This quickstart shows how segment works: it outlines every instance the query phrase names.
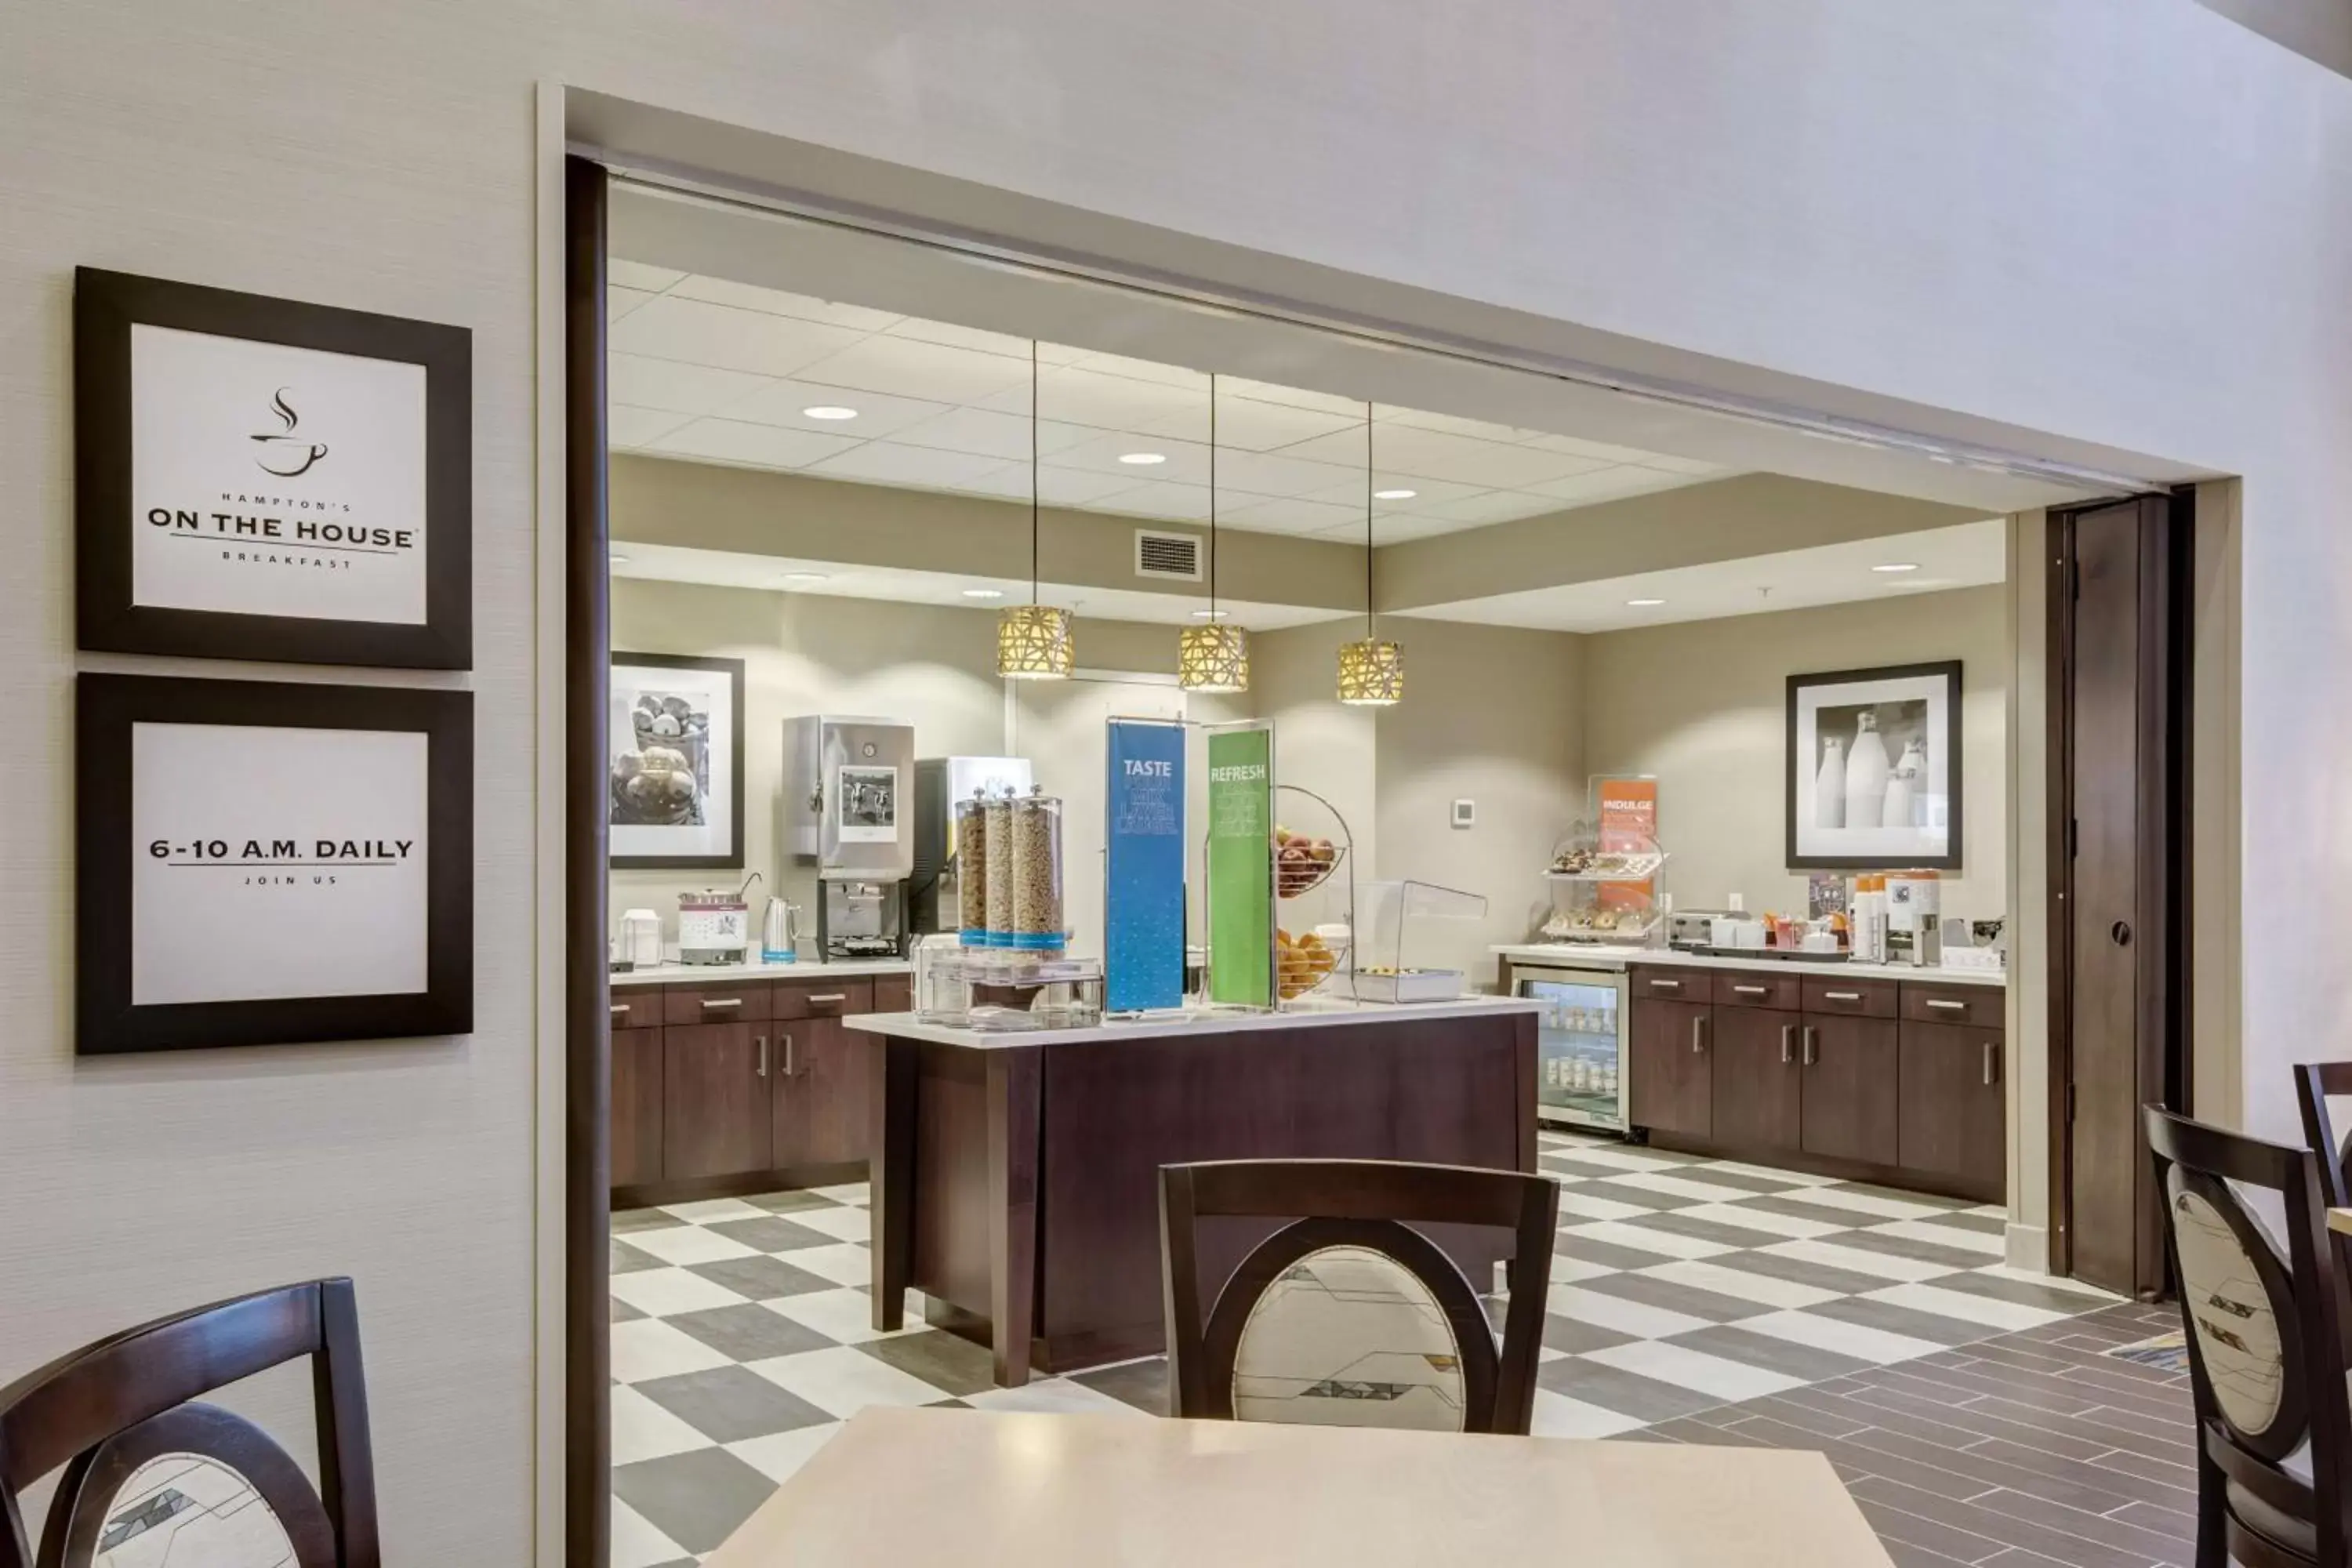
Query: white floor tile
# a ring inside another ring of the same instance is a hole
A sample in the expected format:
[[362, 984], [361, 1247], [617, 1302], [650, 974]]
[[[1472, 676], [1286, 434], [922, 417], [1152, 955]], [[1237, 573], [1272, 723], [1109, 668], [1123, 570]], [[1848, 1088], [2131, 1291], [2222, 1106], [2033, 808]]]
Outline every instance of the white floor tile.
[[1846, 1247], [1822, 1240], [1793, 1240], [1757, 1250], [1896, 1282], [1932, 1279], [1953, 1271], [1949, 1266]]
[[2084, 1310], [2092, 1310], [2095, 1305], [2119, 1303], [2127, 1299], [2079, 1280], [2000, 1264], [1979, 1268], [1971, 1272], [2032, 1283], [2054, 1289], [2082, 1295], [2085, 1300]]
[[1569, 1397], [1541, 1387], [1535, 1391], [1530, 1432], [1537, 1436], [1569, 1438], [1603, 1438], [1635, 1429], [1645, 1424], [1640, 1419]]
[[753, 1248], [695, 1225], [681, 1226], [627, 1233], [625, 1238], [627, 1244], [671, 1264], [683, 1265], [729, 1260], [759, 1256]]
[[1549, 1262], [1549, 1278], [1555, 1285], [1569, 1284], [1622, 1271], [1614, 1268], [1559, 1255], [1556, 1252]]
[[1841, 1178], [1740, 1162], [1711, 1161], [1701, 1169], [1780, 1182], [1791, 1187], [1823, 1185], [1831, 1184]]
[[793, 1266], [843, 1285], [870, 1284], [873, 1271], [872, 1255], [866, 1247], [847, 1243], [799, 1248], [781, 1256]]
[[620, 1385], [611, 1390], [612, 1464], [617, 1466], [714, 1446], [711, 1439], [635, 1388]]
[[1785, 1310], [1807, 1307], [1840, 1298], [1837, 1292], [1747, 1270], [1728, 1268], [1704, 1260], [1679, 1260], [1635, 1271], [1643, 1275], [1758, 1304]]
[[637, 1270], [611, 1277], [610, 1294], [619, 1300], [656, 1317], [742, 1304], [748, 1298], [681, 1268]]
[[1883, 1364], [1893, 1363], [1932, 1353], [1946, 1348], [1937, 1343], [1900, 1334], [1864, 1327], [1797, 1310], [1789, 1310], [1744, 1319], [1737, 1324], [1740, 1329], [1766, 1334], [1794, 1343]]
[[[1906, 1219], [1945, 1211], [1946, 1205], [1929, 1202], [1914, 1202], [1826, 1186], [1812, 1189], [1796, 1196], [1804, 1203], [1849, 1210], [1883, 1220]], [[1873, 1223], [1867, 1219], [1856, 1221], [1857, 1225]]]
[[2005, 1256], [2005, 1238], [1998, 1234], [1986, 1234], [1957, 1226], [1916, 1220], [1905, 1220], [1866, 1227], [1876, 1233], [1925, 1242], [1983, 1255], [1997, 1259]]
[[1706, 1166], [1688, 1166], [1664, 1172], [1632, 1172], [1611, 1179], [1619, 1184], [1713, 1203], [1724, 1203], [1758, 1195], [1749, 1189], [1705, 1181]]
[[1775, 1213], [1756, 1206], [1727, 1203], [1699, 1205], [1673, 1211], [1680, 1215], [1708, 1220], [1793, 1239], [1801, 1239], [1835, 1234], [1843, 1230], [1857, 1228]]
[[654, 1378], [705, 1370], [730, 1364], [730, 1357], [659, 1320], [649, 1319], [612, 1325], [610, 1336], [611, 1374], [621, 1384], [635, 1384]]
[[1682, 1346], [1648, 1339], [1587, 1353], [1580, 1358], [1668, 1383], [1730, 1402], [1752, 1399], [1801, 1386], [1804, 1380]]
[[976, 1408], [997, 1411], [1090, 1414], [1122, 1414], [1146, 1417], [1141, 1409], [1083, 1384], [1066, 1379], [1039, 1379], [1019, 1388], [992, 1388], [965, 1397], [965, 1402]]
[[1906, 1283], [1867, 1293], [1864, 1299], [1984, 1325], [1990, 1330], [2006, 1332], [2024, 1330], [2063, 1320], [2068, 1314], [1918, 1283]]
[[871, 1236], [871, 1212], [865, 1207], [841, 1206], [829, 1208], [795, 1211], [785, 1216], [793, 1223], [847, 1242], [868, 1243]]
[[1738, 1250], [1731, 1246], [1682, 1234], [1650, 1228], [1627, 1221], [1608, 1221], [1562, 1227], [1559, 1246], [1572, 1256], [1578, 1237], [1643, 1250], [1663, 1258], [1696, 1258]]
[[730, 1453], [741, 1459], [779, 1485], [789, 1479], [811, 1458], [842, 1429], [840, 1423], [828, 1423], [730, 1443], [724, 1446]]
[[704, 1224], [738, 1219], [768, 1217], [768, 1213], [739, 1198], [724, 1197], [680, 1204], [660, 1205], [664, 1213], [689, 1223]]
[[746, 1363], [749, 1369], [829, 1414], [845, 1419], [871, 1405], [908, 1406], [933, 1403], [947, 1396], [943, 1391], [855, 1348], [845, 1346]]
[[866, 1182], [811, 1189], [817, 1194], [838, 1203], [865, 1206], [869, 1204], [870, 1185]]
[[1621, 1143], [1596, 1142], [1552, 1151], [1589, 1164], [1602, 1165], [1628, 1171], [1649, 1172], [1692, 1163], [1690, 1157], [1633, 1150]]
[[1647, 1337], [1658, 1337], [1692, 1331], [1710, 1326], [1706, 1321], [1654, 1306], [1571, 1286], [1554, 1287], [1548, 1303], [1549, 1312], [1626, 1333]]
[[1649, 1212], [1640, 1205], [1585, 1194], [1573, 1189], [1563, 1189], [1559, 1197], [1559, 1212], [1564, 1220], [1621, 1220], [1634, 1217]]
[[692, 1555], [616, 1497], [611, 1500], [611, 1568], [646, 1568], [686, 1559]]
[[[872, 1298], [865, 1292], [845, 1287], [837, 1289], [809, 1292], [766, 1301], [768, 1308], [842, 1343], [856, 1344], [894, 1336], [872, 1328]], [[919, 1308], [907, 1310], [899, 1334], [921, 1331], [925, 1326]]]

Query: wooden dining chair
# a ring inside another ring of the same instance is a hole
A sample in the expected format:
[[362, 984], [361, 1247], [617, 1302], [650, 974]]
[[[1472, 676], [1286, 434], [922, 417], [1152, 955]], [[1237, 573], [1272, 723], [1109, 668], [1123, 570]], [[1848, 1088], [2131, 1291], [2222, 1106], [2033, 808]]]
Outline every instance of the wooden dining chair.
[[2352, 1098], [2352, 1060], [2299, 1064], [2294, 1069], [2302, 1119], [2307, 1142], [2322, 1162], [2322, 1182], [2328, 1204], [2331, 1207], [2352, 1207], [2352, 1144], [2336, 1132], [2326, 1102], [2332, 1097]]
[[[2352, 1542], [2352, 1403], [2347, 1402], [2342, 1330], [2346, 1289], [2325, 1236], [2325, 1194], [2318, 1155], [2209, 1127], [2150, 1105], [2143, 1108], [2144, 1127], [2166, 1207], [2166, 1239], [2179, 1292], [2197, 1424], [2198, 1522], [2196, 1568], [2347, 1568], [2347, 1542]], [[2241, 1189], [2276, 1194], [2284, 1207], [2287, 1242], [2284, 1254]]]
[[[88, 1568], [99, 1552], [121, 1549], [150, 1531], [172, 1531], [170, 1559], [239, 1563], [246, 1559], [223, 1548], [243, 1542], [265, 1548], [250, 1560], [308, 1568], [380, 1568], [375, 1498], [353, 1287], [349, 1279], [336, 1277], [266, 1290], [146, 1323], [77, 1350], [0, 1389], [0, 1568]], [[305, 1355], [311, 1363], [320, 1484], [316, 1491], [287, 1452], [252, 1422], [198, 1397]], [[35, 1557], [22, 1515], [20, 1497], [32, 1483], [63, 1465]], [[248, 1489], [284, 1532], [276, 1542], [245, 1494]], [[137, 1560], [166, 1561], [167, 1552], [146, 1551]], [[183, 1537], [209, 1531], [208, 1542]]]
[[[1171, 1414], [1191, 1417], [1527, 1434], [1530, 1419], [1558, 1210], [1558, 1184], [1545, 1177], [1455, 1166], [1350, 1160], [1260, 1160], [1161, 1166], [1161, 1239]], [[1509, 1299], [1499, 1352], [1483, 1302], [1462, 1271], [1418, 1226], [1494, 1226], [1512, 1233]], [[1220, 1218], [1289, 1221], [1246, 1253], [1203, 1310], [1199, 1225]]]

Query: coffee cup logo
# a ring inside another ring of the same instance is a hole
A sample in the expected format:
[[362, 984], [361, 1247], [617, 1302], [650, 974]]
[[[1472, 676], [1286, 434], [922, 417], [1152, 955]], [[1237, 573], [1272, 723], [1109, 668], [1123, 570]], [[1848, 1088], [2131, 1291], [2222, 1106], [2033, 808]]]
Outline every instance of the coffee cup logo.
[[329, 453], [329, 446], [294, 434], [299, 417], [287, 398], [288, 388], [278, 388], [271, 401], [271, 411], [282, 423], [283, 430], [255, 434], [249, 438], [263, 447], [256, 461], [264, 471], [277, 478], [295, 478], [306, 473]]

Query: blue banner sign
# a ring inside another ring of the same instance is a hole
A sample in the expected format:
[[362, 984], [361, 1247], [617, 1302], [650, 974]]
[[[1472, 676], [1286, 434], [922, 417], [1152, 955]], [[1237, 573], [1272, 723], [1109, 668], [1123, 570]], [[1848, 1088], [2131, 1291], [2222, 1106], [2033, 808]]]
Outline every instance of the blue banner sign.
[[1183, 1000], [1185, 946], [1185, 730], [1180, 723], [1112, 719], [1108, 723], [1106, 842], [1108, 848], [1105, 901], [1106, 1010], [1116, 1014], [1181, 1007]]

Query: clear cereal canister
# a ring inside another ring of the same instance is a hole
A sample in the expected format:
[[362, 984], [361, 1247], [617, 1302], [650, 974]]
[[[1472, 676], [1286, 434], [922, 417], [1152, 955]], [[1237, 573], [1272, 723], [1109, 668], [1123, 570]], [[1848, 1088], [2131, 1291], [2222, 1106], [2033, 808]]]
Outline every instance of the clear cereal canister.
[[1013, 804], [1009, 793], [992, 795], [984, 802], [984, 880], [986, 885], [984, 945], [991, 947], [1013, 947], [1015, 913], [1013, 814]]
[[1012, 858], [1014, 886], [1013, 946], [1025, 953], [1057, 958], [1066, 946], [1063, 871], [1062, 801], [1033, 787], [1033, 793], [1013, 802]]
[[962, 946], [985, 946], [988, 929], [988, 881], [990, 857], [986, 821], [987, 804], [984, 794], [976, 790], [972, 797], [956, 805], [954, 851], [958, 866], [959, 917], [959, 941]]

